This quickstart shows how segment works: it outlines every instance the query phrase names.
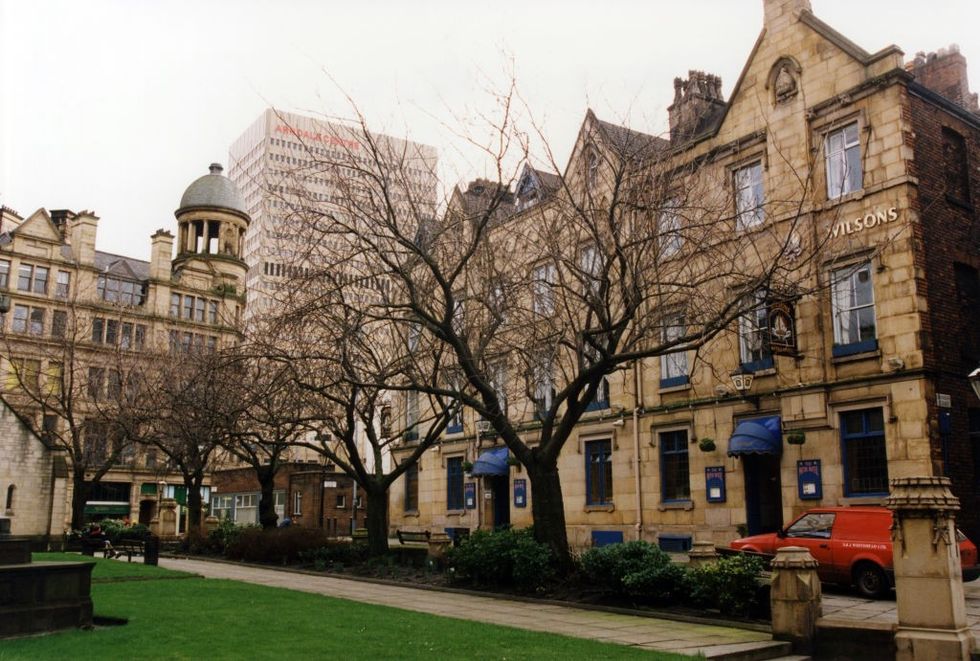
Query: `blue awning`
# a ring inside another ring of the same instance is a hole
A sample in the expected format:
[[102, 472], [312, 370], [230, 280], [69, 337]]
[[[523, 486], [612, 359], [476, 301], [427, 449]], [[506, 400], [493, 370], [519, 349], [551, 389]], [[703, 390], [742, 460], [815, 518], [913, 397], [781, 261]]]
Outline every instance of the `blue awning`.
[[508, 455], [508, 449], [506, 446], [492, 449], [482, 452], [474, 463], [471, 473], [472, 476], [501, 476], [509, 474]]
[[780, 455], [782, 448], [782, 437], [781, 420], [779, 415], [740, 421], [728, 443], [728, 456], [740, 456], [748, 454], [759, 454]]

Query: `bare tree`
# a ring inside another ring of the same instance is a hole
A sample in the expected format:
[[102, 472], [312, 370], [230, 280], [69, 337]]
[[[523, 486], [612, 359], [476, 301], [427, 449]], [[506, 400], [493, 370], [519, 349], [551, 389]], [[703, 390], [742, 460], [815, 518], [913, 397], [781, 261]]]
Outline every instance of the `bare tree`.
[[[274, 528], [277, 523], [274, 498], [275, 478], [294, 446], [306, 432], [313, 428], [318, 418], [315, 413], [307, 404], [308, 397], [296, 385], [294, 368], [289, 363], [253, 353], [243, 354], [237, 359], [241, 381], [238, 390], [242, 399], [240, 413], [237, 417], [235, 426], [223, 444], [228, 456], [252, 467], [260, 486], [259, 519], [264, 529]], [[269, 345], [253, 341], [252, 350]]]
[[[301, 403], [293, 418], [316, 426], [317, 432], [296, 441], [296, 445], [316, 451], [354, 480], [365, 491], [369, 553], [380, 556], [388, 551], [388, 512], [390, 487], [437, 441], [452, 416], [459, 413], [459, 405], [438, 394], [428, 395], [415, 386], [420, 383], [436, 384], [441, 377], [441, 357], [433, 354], [422, 355], [418, 341], [421, 327], [380, 323], [362, 310], [365, 301], [382, 296], [375, 283], [364, 282], [349, 287], [349, 272], [344, 270], [312, 271], [301, 287], [295, 288], [271, 324], [277, 329], [276, 342], [264, 345], [264, 353], [292, 369], [294, 381], [302, 394], [293, 400]], [[395, 415], [392, 399], [402, 394], [411, 405], [404, 415]]]
[[243, 389], [243, 372], [238, 357], [209, 349], [174, 346], [168, 351], [144, 355], [137, 370], [133, 370], [128, 388], [134, 393], [129, 404], [119, 412], [118, 421], [129, 437], [160, 452], [170, 467], [181, 475], [187, 492], [188, 526], [189, 531], [198, 530], [202, 521], [203, 500], [202, 487], [205, 479], [221, 457], [221, 451], [237, 428], [245, 400]]

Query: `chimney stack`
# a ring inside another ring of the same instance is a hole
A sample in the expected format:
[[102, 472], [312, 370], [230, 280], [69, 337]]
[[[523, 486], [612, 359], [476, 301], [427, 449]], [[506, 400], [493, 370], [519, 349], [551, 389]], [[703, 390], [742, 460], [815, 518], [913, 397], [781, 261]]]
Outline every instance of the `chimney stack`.
[[953, 44], [946, 48], [927, 54], [923, 52], [917, 53], [914, 59], [906, 64], [906, 69], [915, 76], [917, 82], [971, 112], [976, 113], [980, 112], [980, 105], [978, 105], [978, 94], [970, 92], [967, 71], [967, 63], [965, 58], [960, 52], [958, 45]]
[[158, 229], [151, 237], [150, 279], [156, 281], [170, 281], [173, 253], [173, 248], [174, 238], [171, 233], [163, 229]]
[[724, 111], [725, 103], [721, 91], [721, 81], [720, 77], [700, 71], [689, 71], [688, 79], [674, 78], [675, 93], [672, 105], [668, 107], [670, 134], [671, 143], [681, 143], [699, 134], [713, 124]]

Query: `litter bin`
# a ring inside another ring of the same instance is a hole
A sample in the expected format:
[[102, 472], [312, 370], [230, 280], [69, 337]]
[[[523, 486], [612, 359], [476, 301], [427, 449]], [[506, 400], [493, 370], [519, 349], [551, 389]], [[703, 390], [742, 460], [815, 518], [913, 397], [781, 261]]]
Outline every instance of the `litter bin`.
[[155, 535], [149, 535], [144, 542], [144, 564], [149, 565], [158, 565], [160, 545], [160, 538]]
[[463, 540], [467, 538], [470, 532], [470, 529], [465, 527], [446, 527], [445, 531], [452, 541], [454, 547], [459, 546]]

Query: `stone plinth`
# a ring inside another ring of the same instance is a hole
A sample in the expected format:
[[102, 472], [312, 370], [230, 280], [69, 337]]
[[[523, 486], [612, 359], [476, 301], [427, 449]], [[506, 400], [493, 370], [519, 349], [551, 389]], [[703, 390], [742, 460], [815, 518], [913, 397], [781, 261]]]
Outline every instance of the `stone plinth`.
[[772, 565], [773, 576], [771, 586], [772, 631], [774, 639], [790, 641], [798, 653], [812, 652], [817, 622], [822, 613], [820, 580], [817, 574], [818, 561], [804, 547], [785, 547], [778, 550]]
[[431, 534], [428, 543], [428, 557], [437, 561], [442, 561], [445, 557], [449, 549], [452, 545], [452, 540], [445, 532], [436, 532]]
[[0, 566], [22, 564], [27, 564], [31, 562], [31, 539], [7, 536], [0, 536]]
[[718, 560], [719, 555], [712, 541], [697, 540], [693, 542], [691, 550], [688, 552], [689, 564], [691, 568], [713, 563]]
[[969, 659], [974, 641], [967, 622], [959, 549], [956, 539], [954, 515], [959, 509], [959, 501], [950, 491], [950, 479], [943, 477], [909, 477], [891, 480], [891, 494], [885, 503], [893, 512], [894, 521], [892, 534], [898, 617], [898, 629], [895, 637], [898, 659]]
[[44, 562], [0, 566], [0, 638], [63, 629], [91, 626], [93, 609], [90, 594], [92, 563], [55, 563]]

